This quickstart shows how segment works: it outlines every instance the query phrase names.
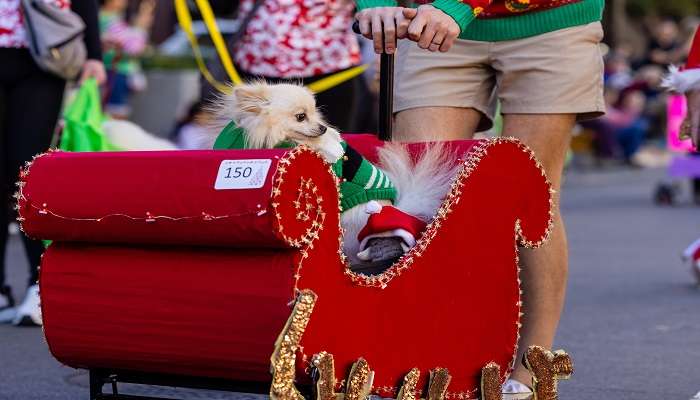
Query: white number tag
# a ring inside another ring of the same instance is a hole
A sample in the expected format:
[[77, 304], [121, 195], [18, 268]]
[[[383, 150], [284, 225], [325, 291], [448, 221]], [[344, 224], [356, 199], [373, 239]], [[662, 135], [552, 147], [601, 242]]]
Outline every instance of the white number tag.
[[215, 190], [242, 189], [246, 189], [261, 188], [265, 183], [271, 163], [271, 159], [249, 159], [247, 160], [223, 160], [219, 168], [215, 185]]

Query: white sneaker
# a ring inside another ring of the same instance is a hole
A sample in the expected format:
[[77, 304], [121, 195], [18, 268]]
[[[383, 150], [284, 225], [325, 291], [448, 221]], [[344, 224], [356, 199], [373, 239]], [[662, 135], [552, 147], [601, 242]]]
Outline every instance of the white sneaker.
[[33, 326], [42, 326], [42, 319], [40, 305], [39, 290], [39, 286], [36, 284], [29, 287], [25, 297], [21, 304], [17, 308], [16, 314], [12, 322], [14, 325]]
[[13, 321], [15, 317], [16, 313], [16, 309], [14, 306], [14, 301], [11, 292], [10, 288], [7, 286], [0, 286], [0, 323], [9, 323]]
[[526, 385], [514, 379], [509, 379], [502, 385], [502, 392], [504, 400], [521, 400], [530, 399], [533, 394], [532, 390]]

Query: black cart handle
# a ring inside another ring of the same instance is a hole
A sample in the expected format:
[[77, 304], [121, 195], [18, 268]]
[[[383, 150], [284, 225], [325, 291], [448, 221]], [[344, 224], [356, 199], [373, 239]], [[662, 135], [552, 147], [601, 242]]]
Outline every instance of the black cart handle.
[[[393, 119], [393, 92], [394, 70], [394, 55], [383, 52], [380, 59], [380, 84], [379, 107], [379, 139], [385, 141], [390, 141], [392, 137]], [[352, 30], [357, 34], [361, 34], [359, 27], [359, 22], [355, 21], [352, 26]]]

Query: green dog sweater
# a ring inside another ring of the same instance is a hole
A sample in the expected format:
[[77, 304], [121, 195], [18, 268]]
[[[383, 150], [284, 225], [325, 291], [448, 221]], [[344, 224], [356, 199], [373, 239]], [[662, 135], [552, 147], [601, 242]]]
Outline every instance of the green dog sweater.
[[[344, 156], [332, 165], [333, 171], [340, 180], [341, 208], [345, 211], [360, 204], [366, 203], [372, 200], [388, 200], [393, 203], [396, 198], [396, 189], [386, 174], [364, 158], [343, 140], [341, 144], [344, 150]], [[214, 144], [214, 149], [245, 149], [249, 148], [244, 130], [238, 126], [232, 121], [222, 130]], [[296, 145], [291, 142], [281, 142], [275, 148], [290, 148]]]

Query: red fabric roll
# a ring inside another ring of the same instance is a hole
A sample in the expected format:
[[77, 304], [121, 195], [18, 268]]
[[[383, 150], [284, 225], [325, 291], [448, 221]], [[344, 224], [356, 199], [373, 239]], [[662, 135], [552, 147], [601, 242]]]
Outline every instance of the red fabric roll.
[[[250, 248], [255, 247], [286, 248], [290, 244], [277, 230], [275, 213], [272, 207], [273, 185], [278, 173], [279, 161], [291, 153], [283, 150], [124, 152], [108, 153], [77, 153], [53, 152], [36, 159], [22, 178], [25, 183], [18, 201], [23, 230], [32, 237], [61, 241], [81, 241], [111, 243], [204, 245]], [[215, 189], [217, 175], [224, 160], [251, 160], [270, 160], [270, 165], [262, 187], [243, 189]], [[290, 169], [317, 170], [326, 166], [315, 154], [305, 151], [298, 156]]]
[[76, 368], [105, 368], [257, 381], [269, 380], [269, 360], [275, 340], [285, 323], [290, 311], [288, 304], [293, 298], [293, 256], [292, 252], [275, 250], [241, 251], [214, 248], [125, 247], [81, 244], [53, 243], [43, 257], [40, 282], [45, 337], [52, 353], [59, 361]]

